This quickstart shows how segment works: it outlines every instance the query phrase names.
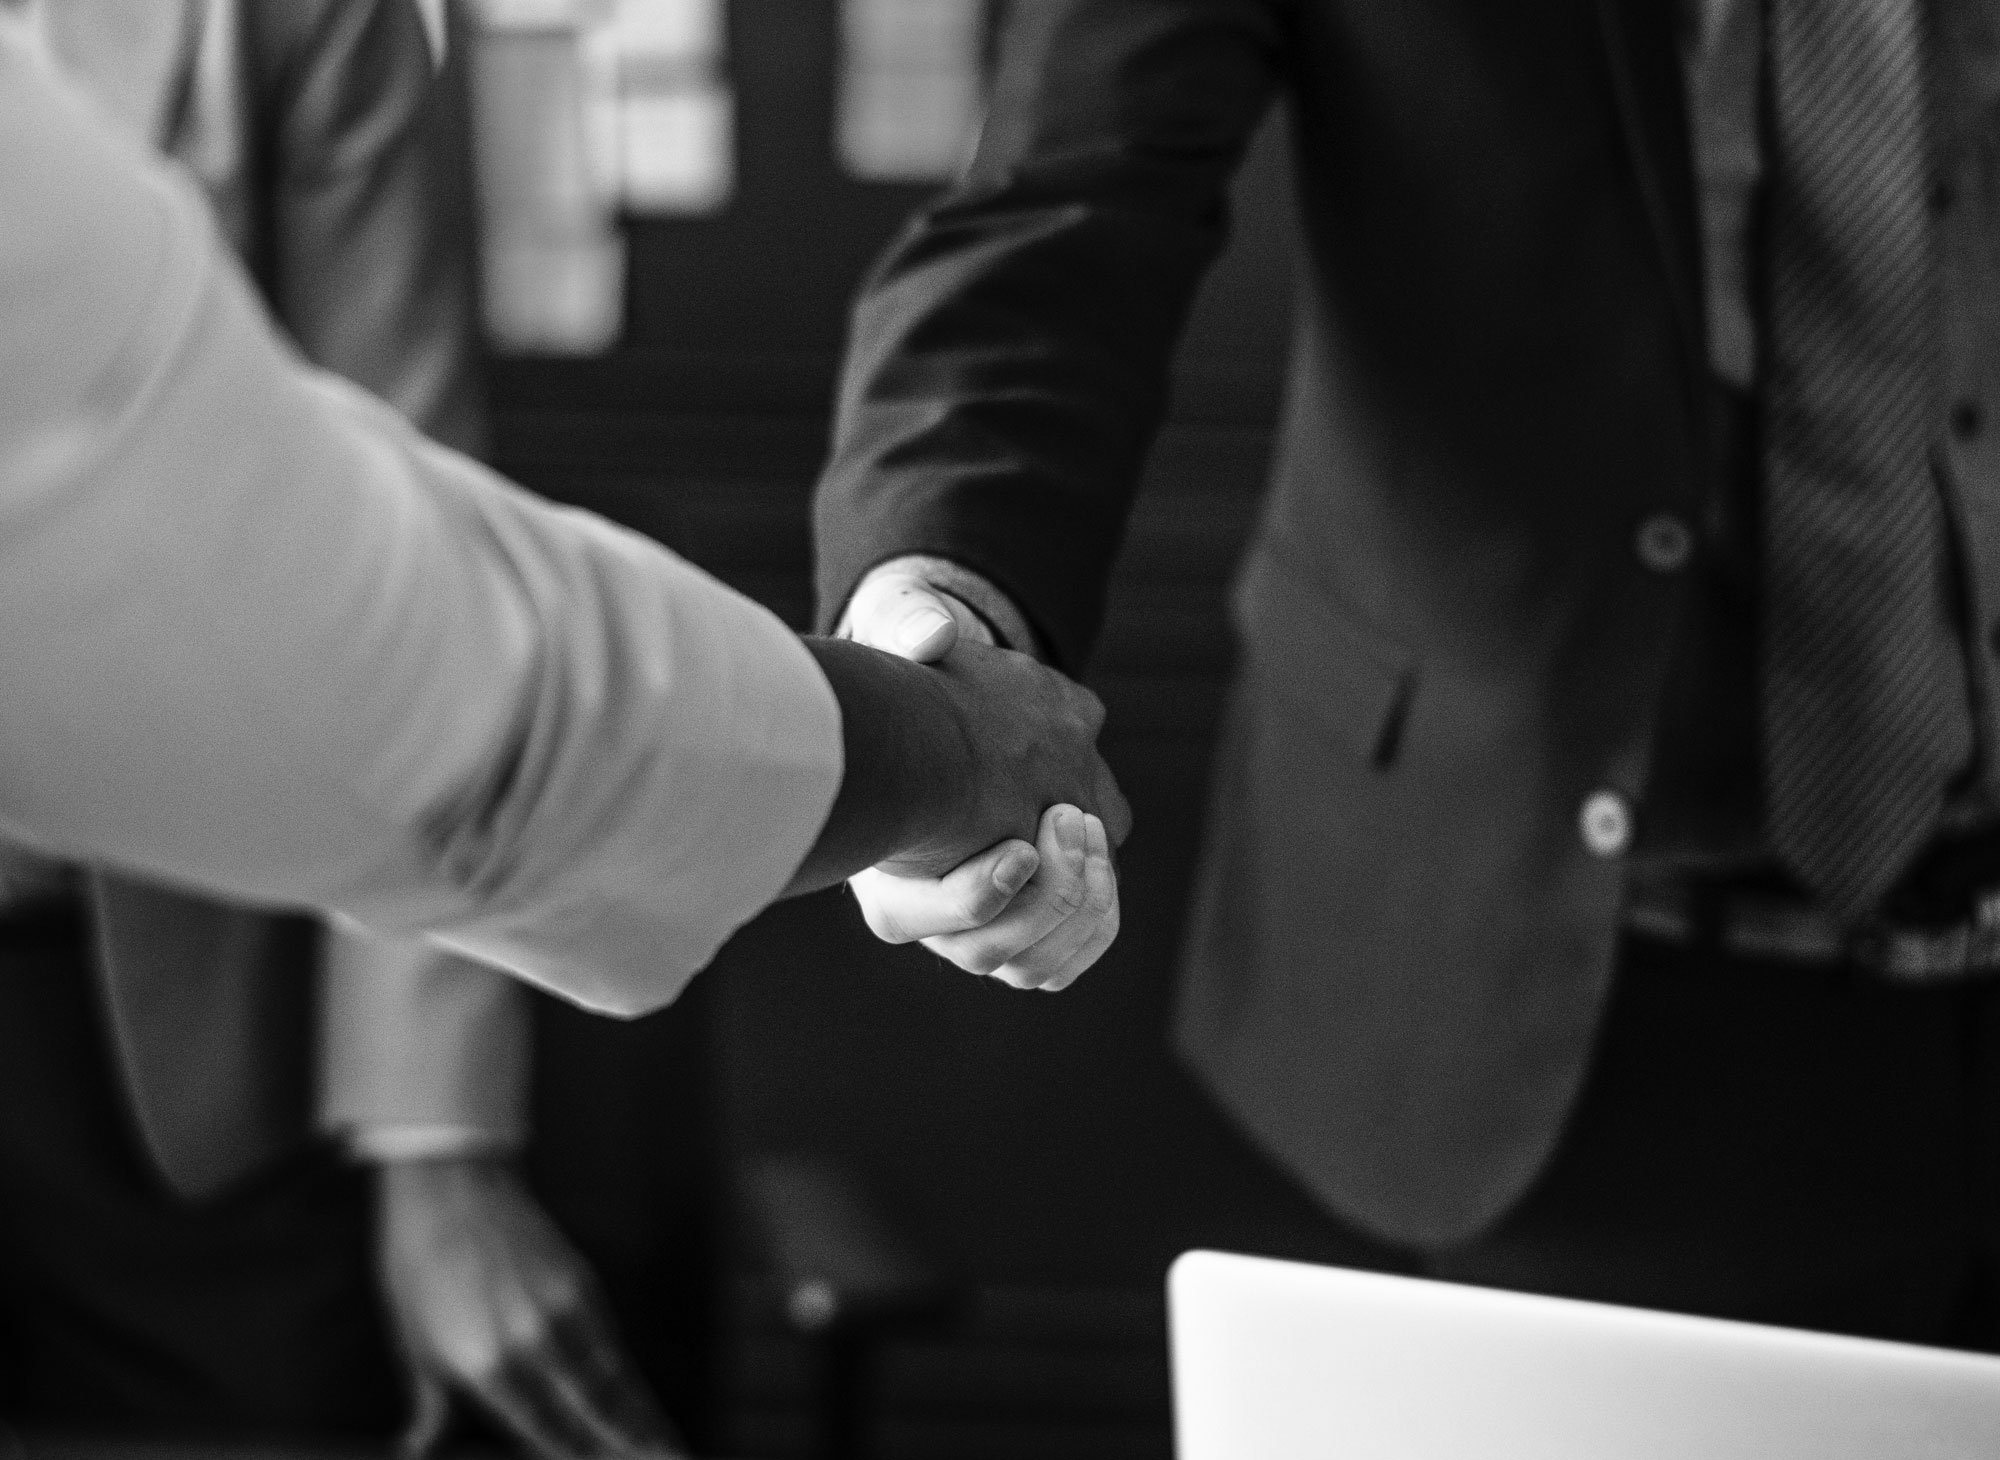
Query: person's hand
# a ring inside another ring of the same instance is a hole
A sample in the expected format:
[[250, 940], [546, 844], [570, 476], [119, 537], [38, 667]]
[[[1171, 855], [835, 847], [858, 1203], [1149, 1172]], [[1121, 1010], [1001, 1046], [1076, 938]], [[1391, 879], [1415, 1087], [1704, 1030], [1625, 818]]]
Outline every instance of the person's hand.
[[[896, 666], [904, 688], [922, 691], [905, 704], [906, 727], [952, 747], [941, 779], [922, 789], [932, 808], [914, 822], [894, 853], [876, 864], [897, 876], [940, 876], [973, 855], [1005, 839], [1032, 837], [1047, 807], [1067, 801], [1099, 815], [1113, 844], [1122, 840], [1130, 825], [1130, 809], [1095, 744], [1105, 713], [1095, 694], [1024, 654], [961, 640], [943, 657], [919, 672]], [[873, 650], [858, 650], [882, 664], [895, 663]]]
[[982, 853], [940, 878], [906, 878], [869, 868], [849, 880], [870, 929], [887, 943], [916, 942], [969, 972], [995, 977], [1015, 987], [1059, 991], [1090, 967], [1115, 940], [1121, 916], [1109, 838], [1101, 819], [1066, 804], [1045, 811], [1034, 847], [1014, 839]]
[[[1121, 921], [1118, 887], [1108, 831], [1101, 819], [1060, 803], [1043, 813], [1035, 845], [1016, 839], [1005, 840], [940, 877], [901, 877], [879, 867], [857, 874], [849, 882], [871, 931], [891, 944], [915, 941], [967, 971], [993, 976], [1017, 987], [1060, 990], [1095, 962], [1115, 939]], [[964, 640], [990, 646], [993, 638], [985, 622], [952, 595], [936, 592], [913, 574], [877, 573], [864, 580], [850, 604], [842, 628], [860, 642], [922, 662], [935, 662]]]
[[942, 660], [961, 639], [993, 647], [997, 644], [990, 627], [959, 598], [936, 590], [915, 573], [886, 570], [870, 573], [855, 590], [837, 632], [856, 641], [922, 664]]
[[503, 1158], [470, 1158], [384, 1162], [379, 1171], [378, 1270], [400, 1343], [414, 1371], [417, 1405], [397, 1452], [413, 1460], [436, 1445], [449, 1418], [448, 1390], [465, 1391], [538, 1460], [626, 1457], [683, 1460], [686, 1453], [613, 1335], [591, 1272]]

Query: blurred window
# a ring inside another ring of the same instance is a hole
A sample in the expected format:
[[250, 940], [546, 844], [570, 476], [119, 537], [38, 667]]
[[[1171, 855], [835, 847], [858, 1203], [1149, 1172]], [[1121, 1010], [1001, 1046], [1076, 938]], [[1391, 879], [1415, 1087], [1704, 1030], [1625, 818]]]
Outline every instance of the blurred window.
[[575, 354], [599, 351], [614, 344], [622, 328], [625, 252], [618, 215], [703, 215], [726, 207], [735, 183], [733, 98], [726, 68], [724, 0], [477, 0], [479, 27], [473, 71], [485, 248], [487, 332], [502, 349]]
[[983, 109], [983, 57], [986, 13], [985, 0], [843, 0], [836, 147], [842, 164], [851, 175], [867, 181], [921, 183], [948, 180], [958, 173], [974, 145]]
[[610, 0], [586, 38], [594, 77], [593, 97], [602, 117], [599, 144], [607, 174], [615, 179], [621, 206], [631, 214], [709, 214], [727, 205], [735, 184], [734, 99], [727, 73], [725, 0]]

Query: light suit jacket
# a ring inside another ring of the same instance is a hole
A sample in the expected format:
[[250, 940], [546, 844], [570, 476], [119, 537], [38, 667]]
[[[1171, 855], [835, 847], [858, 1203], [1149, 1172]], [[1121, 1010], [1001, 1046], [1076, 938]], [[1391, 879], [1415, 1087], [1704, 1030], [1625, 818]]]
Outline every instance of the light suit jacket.
[[1021, 604], [1062, 665], [1085, 662], [1140, 463], [1163, 411], [1170, 353], [1200, 274], [1224, 239], [1227, 180], [1274, 96], [1288, 100], [1303, 234], [1295, 351], [1270, 488], [1235, 600], [1247, 652], [1228, 720], [1187, 956], [1177, 1038], [1196, 1070], [1247, 1131], [1335, 1211], [1401, 1242], [1450, 1244], [1491, 1225], [1543, 1168], [1581, 1081], [1608, 988], [1625, 875], [1617, 837], [1585, 835], [1583, 809], [1643, 803], [1668, 662], [1691, 588], [1680, 563], [1647, 560], [1644, 529], [1661, 515], [1693, 524], [1723, 486], [1699, 295], [1696, 214], [1672, 0], [1027, 0], [1015, 7], [998, 92], [970, 178], [908, 226], [858, 302], [834, 454], [818, 505], [821, 607], [830, 619], [870, 565], [906, 553], [933, 553], [978, 570]]
[[[131, 130], [186, 167], [210, 199], [223, 229], [306, 357], [380, 394], [432, 437], [469, 451], [485, 445], [474, 308], [473, 213], [461, 57], [428, 32], [413, 0], [42, 0], [31, 12], [54, 57]], [[316, 919], [252, 910], [102, 871], [88, 878], [98, 959], [114, 1043], [139, 1130], [166, 1181], [189, 1198], [214, 1193], [304, 1139], [316, 1126], [505, 1145], [524, 1138], [528, 1048], [526, 992], [505, 976], [426, 944], [401, 947], [325, 929]]]
[[0, 510], [0, 836], [49, 857], [108, 865], [248, 904], [328, 908], [387, 935], [431, 938], [600, 1012], [633, 1015], [668, 1003], [736, 928], [782, 892], [821, 832], [843, 777], [841, 707], [812, 655], [777, 617], [639, 534], [526, 494], [468, 457], [430, 441], [374, 396], [301, 360], [272, 324], [189, 180], [112, 124], [80, 88], [40, 56], [21, 20], [0, 9]]

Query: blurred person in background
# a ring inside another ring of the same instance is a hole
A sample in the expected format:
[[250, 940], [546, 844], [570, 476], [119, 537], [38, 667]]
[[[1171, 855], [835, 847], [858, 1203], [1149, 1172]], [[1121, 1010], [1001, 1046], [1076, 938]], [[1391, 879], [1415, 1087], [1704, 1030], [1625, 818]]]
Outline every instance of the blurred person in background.
[[[398, 943], [335, 929], [307, 915], [252, 910], [128, 876], [0, 849], [0, 1180], [8, 1211], [0, 1269], [6, 1411], [31, 1424], [148, 1433], [384, 1434], [407, 1417], [406, 1448], [424, 1449], [444, 1426], [446, 1386], [468, 1392], [528, 1448], [547, 1456], [668, 1452], [671, 1432], [610, 1331], [590, 1271], [520, 1179], [530, 1060], [529, 992], [501, 973], [423, 942]], [[475, 453], [485, 445], [473, 273], [476, 258], [460, 26], [407, 0], [28, 0], [21, 8], [53, 57], [126, 128], [187, 168], [303, 355], [380, 395], [436, 440]], [[65, 958], [12, 969], [10, 929], [59, 923], [71, 935]]]
[[[1952, 0], [1699, 0], [1498, 7], [1479, 0], [1023, 0], [1011, 8], [991, 110], [970, 174], [895, 241], [859, 297], [817, 520], [821, 614], [869, 644], [921, 654], [931, 625], [1034, 652], [1072, 675], [1088, 662], [1132, 494], [1167, 401], [1169, 360], [1197, 284], [1226, 237], [1228, 181], [1275, 99], [1288, 103], [1300, 224], [1296, 342], [1269, 490], [1235, 596], [1244, 653], [1220, 747], [1174, 1038], [1249, 1143], [1341, 1232], [1366, 1233], [1386, 1261], [1465, 1281], [1906, 1340], [1995, 1345], [2000, 1335], [2000, 536], [2000, 43], [1989, 7]], [[896, 929], [961, 940], [976, 926], [941, 893], [902, 885]]]

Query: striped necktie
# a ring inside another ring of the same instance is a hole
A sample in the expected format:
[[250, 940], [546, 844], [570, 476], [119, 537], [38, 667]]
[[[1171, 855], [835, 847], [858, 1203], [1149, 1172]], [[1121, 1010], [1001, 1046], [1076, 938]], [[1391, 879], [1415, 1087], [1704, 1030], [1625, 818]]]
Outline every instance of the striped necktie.
[[1927, 196], [1926, 105], [1920, 0], [1770, 0], [1769, 37], [1774, 128], [1769, 230], [1768, 376], [1765, 384], [1763, 694], [1767, 834], [1777, 855], [1839, 914], [1866, 916], [1934, 831], [1949, 780], [1967, 756], [1970, 735], [1957, 648], [1940, 610], [1944, 507], [1927, 455], [1936, 411], [1937, 288]]

